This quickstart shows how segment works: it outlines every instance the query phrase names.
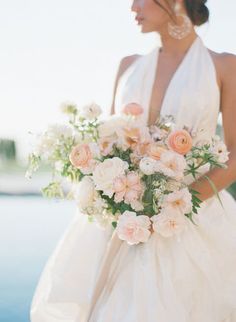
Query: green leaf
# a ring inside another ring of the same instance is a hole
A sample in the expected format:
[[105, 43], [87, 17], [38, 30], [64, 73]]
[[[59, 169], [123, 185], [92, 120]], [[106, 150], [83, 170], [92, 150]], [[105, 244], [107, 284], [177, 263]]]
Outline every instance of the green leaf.
[[213, 190], [223, 209], [224, 209], [224, 207], [219, 195], [219, 194], [215, 185], [213, 181], [206, 175], [202, 176], [205, 178], [206, 178]]
[[117, 226], [117, 222], [112, 222], [112, 225], [115, 229]]
[[192, 223], [197, 226], [198, 225], [194, 222], [193, 217], [193, 213], [192, 212], [184, 215], [188, 218], [189, 218]]

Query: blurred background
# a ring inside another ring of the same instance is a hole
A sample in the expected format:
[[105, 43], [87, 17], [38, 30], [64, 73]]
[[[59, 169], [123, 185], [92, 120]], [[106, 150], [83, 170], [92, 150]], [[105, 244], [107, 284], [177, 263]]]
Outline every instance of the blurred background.
[[[64, 121], [59, 106], [66, 101], [74, 102], [79, 106], [94, 101], [100, 105], [108, 115], [110, 110], [114, 81], [120, 59], [124, 56], [136, 53], [146, 54], [160, 42], [156, 34], [142, 35], [134, 19], [134, 15], [130, 10], [132, 0], [102, 0], [98, 1], [66, 0], [21, 0], [0, 1], [0, 222], [0, 322], [28, 322], [30, 302], [40, 274], [47, 260], [75, 213], [75, 209], [72, 203], [63, 201], [51, 201], [43, 199], [40, 194], [40, 187], [47, 183], [48, 175], [47, 171], [42, 171], [29, 180], [24, 177], [27, 164], [27, 156], [30, 151], [32, 139], [30, 133], [38, 133], [46, 128], [48, 124]], [[197, 30], [208, 47], [215, 51], [236, 53], [236, 24], [235, 20], [236, 4], [233, 0], [209, 0], [211, 15], [210, 22]], [[236, 187], [232, 186], [229, 191], [236, 197]], [[219, 116], [219, 132], [221, 125], [221, 120]]]

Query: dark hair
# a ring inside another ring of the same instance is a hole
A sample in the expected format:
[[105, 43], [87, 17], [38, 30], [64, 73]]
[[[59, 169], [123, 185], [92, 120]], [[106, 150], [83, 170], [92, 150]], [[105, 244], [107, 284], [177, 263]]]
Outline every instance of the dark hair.
[[[184, 0], [185, 7], [188, 15], [194, 25], [199, 26], [203, 24], [209, 20], [209, 10], [206, 5], [207, 0]], [[166, 1], [167, 3], [168, 9], [166, 8], [157, 1], [159, 0], [152, 0], [170, 15], [170, 17], [173, 18], [173, 10], [171, 10], [171, 7], [168, 1]]]

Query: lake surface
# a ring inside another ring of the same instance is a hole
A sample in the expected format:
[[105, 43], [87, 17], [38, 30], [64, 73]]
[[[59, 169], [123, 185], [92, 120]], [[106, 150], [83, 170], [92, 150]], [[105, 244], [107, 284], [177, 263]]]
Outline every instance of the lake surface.
[[0, 322], [29, 322], [29, 312], [31, 300], [41, 272], [46, 262], [66, 228], [75, 215], [75, 204], [68, 201], [51, 201], [38, 197], [0, 197]]

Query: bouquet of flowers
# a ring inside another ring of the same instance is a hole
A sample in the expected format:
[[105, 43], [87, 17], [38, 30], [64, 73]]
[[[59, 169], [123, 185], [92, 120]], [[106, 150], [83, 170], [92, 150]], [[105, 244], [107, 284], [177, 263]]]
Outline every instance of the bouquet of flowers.
[[[43, 134], [39, 135], [35, 148], [29, 157], [29, 166], [26, 177], [31, 177], [32, 173], [37, 170], [42, 162], [50, 164], [52, 171], [52, 180], [47, 187], [42, 189], [43, 194], [49, 197], [65, 197], [74, 199], [80, 211], [88, 216], [88, 220], [94, 221], [100, 225], [112, 225], [117, 231], [118, 237], [131, 245], [147, 242], [152, 232], [165, 238], [178, 235], [187, 228], [187, 221], [191, 220], [194, 224], [193, 215], [197, 214], [201, 201], [198, 197], [198, 193], [187, 186], [185, 178], [190, 175], [196, 179], [202, 166], [217, 167], [226, 167], [225, 163], [228, 159], [228, 152], [224, 143], [216, 135], [208, 142], [198, 142], [194, 144], [194, 134], [187, 128], [177, 128], [172, 115], [161, 118], [153, 125], [149, 127], [142, 120], [143, 108], [135, 103], [130, 103], [124, 107], [121, 114], [103, 118], [101, 108], [94, 103], [80, 108], [73, 104], [65, 104], [62, 108], [69, 118], [67, 125], [51, 125]], [[71, 189], [65, 196], [62, 184], [65, 179], [70, 183]]]

